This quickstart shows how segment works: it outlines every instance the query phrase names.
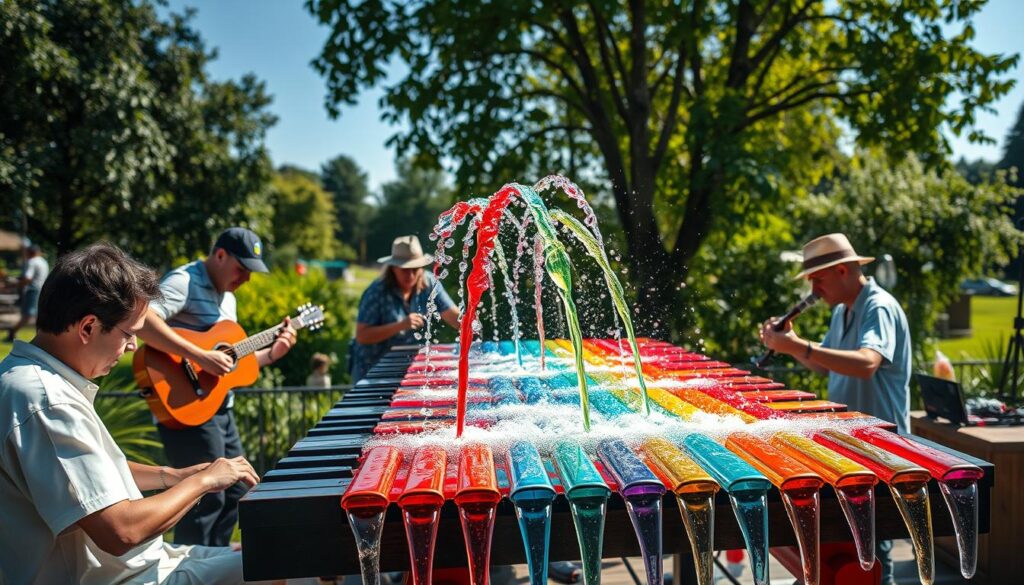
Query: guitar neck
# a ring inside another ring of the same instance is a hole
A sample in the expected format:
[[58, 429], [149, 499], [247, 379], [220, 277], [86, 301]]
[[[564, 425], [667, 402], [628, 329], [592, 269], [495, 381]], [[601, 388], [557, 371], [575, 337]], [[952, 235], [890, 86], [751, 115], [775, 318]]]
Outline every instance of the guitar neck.
[[[236, 359], [240, 359], [272, 344], [276, 338], [278, 333], [282, 328], [281, 323], [251, 336], [237, 343], [232, 346], [235, 352]], [[300, 319], [293, 319], [291, 324], [294, 330], [298, 330], [305, 327], [305, 323]]]

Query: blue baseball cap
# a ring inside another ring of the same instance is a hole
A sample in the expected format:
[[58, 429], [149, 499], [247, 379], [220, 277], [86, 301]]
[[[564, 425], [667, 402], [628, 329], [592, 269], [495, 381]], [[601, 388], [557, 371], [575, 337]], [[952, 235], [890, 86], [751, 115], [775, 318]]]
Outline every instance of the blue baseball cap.
[[253, 231], [240, 227], [232, 227], [222, 232], [218, 237], [212, 249], [222, 248], [233, 256], [247, 269], [253, 272], [266, 273], [270, 271], [263, 260], [264, 256], [264, 250], [260, 239]]

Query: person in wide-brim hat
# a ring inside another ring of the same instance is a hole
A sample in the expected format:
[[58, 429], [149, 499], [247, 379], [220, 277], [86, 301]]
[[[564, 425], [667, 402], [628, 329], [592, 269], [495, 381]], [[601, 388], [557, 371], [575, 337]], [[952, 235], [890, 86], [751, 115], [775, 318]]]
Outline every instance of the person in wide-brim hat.
[[833, 233], [816, 238], [804, 245], [802, 271], [794, 279], [800, 279], [805, 278], [815, 272], [834, 266], [848, 262], [856, 262], [860, 265], [864, 265], [874, 261], [874, 257], [861, 256], [856, 252], [846, 236], [841, 233]]
[[431, 272], [423, 269], [434, 262], [434, 257], [424, 252], [419, 239], [414, 234], [396, 237], [391, 246], [391, 255], [379, 257], [378, 262], [384, 265], [381, 275], [364, 292], [360, 300], [355, 336], [350, 347], [350, 370], [353, 382], [358, 381], [389, 348], [395, 345], [418, 344], [426, 341], [421, 332], [425, 326], [430, 303], [434, 305], [433, 310], [447, 323], [457, 330], [460, 322], [460, 311]]
[[378, 258], [378, 263], [401, 268], [421, 268], [433, 263], [434, 259], [432, 255], [424, 253], [418, 237], [414, 235], [396, 237], [392, 244], [391, 255]]
[[[898, 301], [872, 278], [863, 273], [862, 267], [873, 261], [874, 257], [858, 255], [845, 234], [833, 233], [813, 239], [804, 246], [801, 270], [796, 278], [809, 280], [813, 292], [833, 309], [828, 330], [820, 342], [799, 336], [789, 320], [776, 332], [776, 319], [766, 320], [761, 326], [760, 337], [764, 345], [775, 352], [789, 355], [811, 371], [828, 376], [828, 399], [845, 405], [851, 410], [871, 415], [895, 425], [901, 433], [909, 432], [910, 383], [912, 347], [908, 319]], [[882, 583], [893, 583], [892, 541], [878, 540], [875, 553], [881, 567]]]

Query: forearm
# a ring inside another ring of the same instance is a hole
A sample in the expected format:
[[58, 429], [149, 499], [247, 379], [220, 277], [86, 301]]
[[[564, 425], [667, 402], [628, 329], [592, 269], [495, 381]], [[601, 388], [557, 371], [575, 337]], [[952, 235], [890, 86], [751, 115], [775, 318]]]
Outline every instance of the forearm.
[[[104, 551], [120, 556], [137, 546], [168, 531], [183, 517], [208, 490], [201, 475], [193, 475], [171, 488], [152, 496], [137, 500], [124, 500], [103, 511], [106, 518], [101, 523], [107, 527], [97, 524], [89, 524], [82, 526]], [[92, 520], [94, 516], [89, 516], [83, 522]]]
[[257, 362], [261, 368], [268, 365], [272, 364], [275, 360], [271, 359], [271, 348], [269, 347], [254, 352], [257, 359]]
[[453, 307], [444, 311], [441, 315], [443, 320], [452, 327], [459, 330], [461, 316], [459, 310]]
[[177, 483], [177, 479], [176, 470], [165, 466], [157, 466], [147, 465], [131, 461], [128, 461], [128, 466], [135, 482], [140, 491], [148, 491], [168, 488]]
[[401, 321], [375, 326], [364, 326], [358, 329], [356, 335], [356, 341], [361, 344], [368, 345], [379, 343], [384, 341], [403, 331], [405, 327], [405, 323]]
[[[820, 344], [804, 340], [802, 346], [803, 350], [797, 350], [789, 354], [806, 368], [820, 375], [828, 375], [829, 369], [815, 363], [813, 359], [815, 352], [819, 350]], [[806, 350], [809, 343], [810, 345], [810, 351]]]
[[878, 368], [880, 361], [872, 351], [863, 349], [857, 350], [841, 350], [817, 346], [813, 349], [809, 358], [800, 361], [809, 367], [814, 366], [842, 375], [864, 379], [870, 378]]
[[149, 345], [163, 352], [186, 357], [194, 359], [197, 354], [202, 351], [199, 347], [188, 341], [179, 335], [158, 315], [152, 309], [148, 308], [143, 327], [139, 333], [139, 337]]

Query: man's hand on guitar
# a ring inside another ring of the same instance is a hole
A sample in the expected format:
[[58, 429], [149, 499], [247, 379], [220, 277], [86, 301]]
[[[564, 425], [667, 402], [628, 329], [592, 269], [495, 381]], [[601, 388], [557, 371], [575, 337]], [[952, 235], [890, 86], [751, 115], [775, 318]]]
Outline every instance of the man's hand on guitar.
[[269, 351], [269, 357], [272, 363], [280, 359], [286, 355], [295, 344], [296, 340], [296, 331], [291, 326], [291, 317], [286, 317], [282, 323], [282, 327], [279, 331], [276, 338]]
[[260, 479], [251, 465], [244, 457], [240, 456], [231, 459], [219, 458], [197, 473], [197, 476], [202, 478], [208, 492], [220, 492], [230, 487], [240, 480], [250, 487], [256, 485]]
[[192, 361], [196, 363], [204, 372], [220, 376], [229, 373], [234, 365], [233, 359], [224, 352], [217, 350], [203, 350], [192, 357]]

